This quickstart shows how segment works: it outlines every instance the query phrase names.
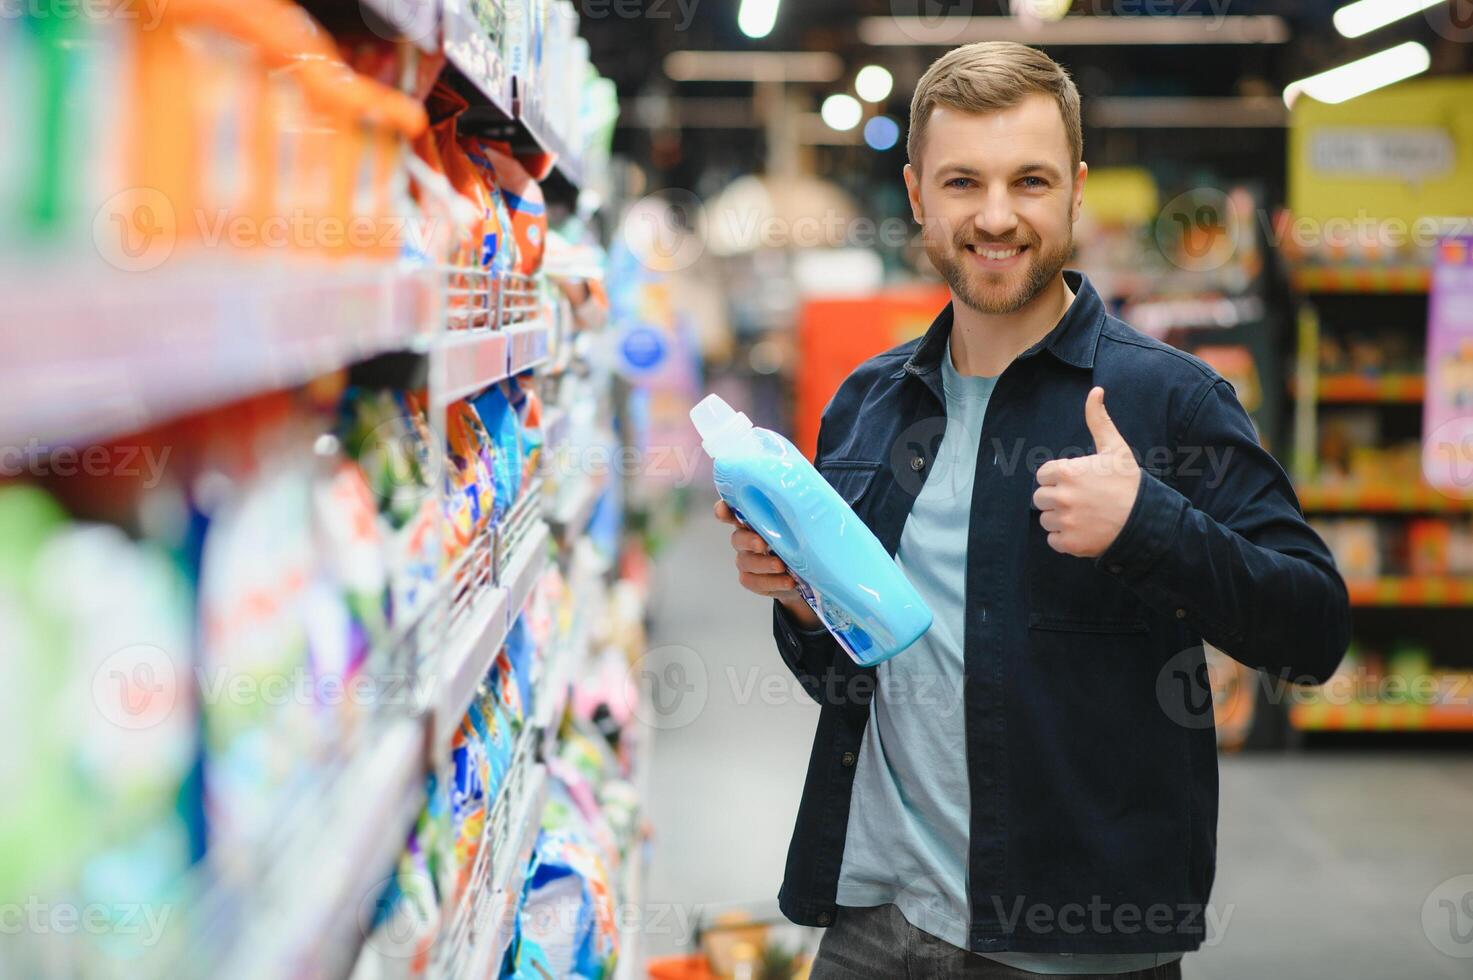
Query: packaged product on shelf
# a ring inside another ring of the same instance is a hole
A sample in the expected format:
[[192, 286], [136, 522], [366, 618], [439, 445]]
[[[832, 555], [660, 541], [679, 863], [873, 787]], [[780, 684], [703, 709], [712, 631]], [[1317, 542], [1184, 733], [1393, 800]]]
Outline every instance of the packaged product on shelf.
[[533, 386], [521, 378], [512, 378], [507, 383], [512, 407], [516, 410], [520, 425], [521, 441], [523, 449], [522, 470], [522, 484], [527, 485], [533, 480], [540, 467], [543, 442], [543, 409], [540, 397]]
[[453, 858], [453, 895], [458, 899], [469, 883], [469, 876], [476, 859], [484, 831], [488, 808], [486, 783], [489, 778], [489, 761], [485, 754], [485, 748], [468, 715], [454, 734], [452, 741], [453, 782], [450, 787], [449, 825]]
[[516, 413], [503, 386], [504, 382], [492, 386], [474, 399], [472, 403], [485, 428], [495, 443], [496, 453], [493, 475], [495, 486], [495, 519], [498, 524], [520, 495], [524, 459], [521, 426]]
[[446, 545], [452, 549], [452, 557], [465, 549], [473, 538], [486, 528], [492, 519], [496, 495], [492, 471], [494, 467], [494, 451], [491, 440], [475, 411], [467, 401], [456, 401], [448, 408], [448, 464], [445, 468], [445, 495], [447, 516], [451, 534]]
[[507, 719], [512, 723], [513, 732], [519, 731], [526, 720], [530, 703], [530, 689], [513, 666], [507, 649], [503, 646], [493, 662], [489, 686]]
[[515, 238], [517, 253], [516, 273], [527, 276], [533, 276], [541, 269], [548, 229], [545, 200], [540, 185], [511, 152], [510, 143], [486, 140], [470, 140], [471, 144], [494, 169], [496, 185], [510, 213], [511, 221], [511, 235]]
[[614, 896], [606, 866], [586, 837], [574, 829], [544, 830], [537, 840], [533, 869], [528, 882], [526, 903], [521, 914], [522, 934], [540, 947], [553, 976], [605, 977], [619, 950]]
[[518, 687], [521, 704], [531, 711], [536, 711], [541, 707], [533, 703], [532, 679], [538, 667], [538, 652], [540, 648], [532, 634], [526, 612], [517, 617], [510, 628], [502, 652], [508, 663], [510, 672]]
[[440, 493], [432, 481], [434, 451], [425, 437], [426, 426], [416, 421], [410, 403], [390, 393], [351, 387], [344, 397], [338, 427], [340, 440], [349, 457], [358, 463], [387, 527], [383, 535], [387, 550], [385, 559], [389, 588], [389, 623], [395, 626], [413, 619], [433, 596], [442, 564], [442, 530]]
[[[173, 558], [152, 544], [136, 542], [113, 526], [72, 521], [47, 493], [26, 485], [0, 486], [0, 598], [8, 675], [0, 731], [17, 750], [0, 770], [0, 788], [9, 804], [0, 828], [0, 902], [52, 900], [100, 910], [109, 927], [78, 938], [71, 951], [80, 963], [97, 962], [96, 976], [125, 976], [138, 957], [178, 952], [182, 936], [171, 927], [152, 950], [145, 948], [141, 931], [120, 929], [113, 919], [139, 907], [170, 907], [182, 899], [181, 882], [195, 849], [188, 778], [197, 757], [197, 709], [193, 685], [191, 594]], [[24, 936], [9, 936], [18, 957], [26, 956]]]
[[342, 588], [355, 621], [361, 625], [371, 643], [382, 643], [387, 639], [389, 604], [386, 546], [373, 493], [361, 468], [344, 458], [336, 464], [330, 476], [320, 480], [314, 490], [315, 522], [321, 536], [320, 550], [333, 576]]
[[319, 573], [312, 543], [312, 476], [306, 468], [283, 459], [251, 479], [215, 509], [205, 537], [200, 570], [201, 669], [210, 685], [241, 685], [247, 696], [218, 698], [207, 706], [204, 729], [208, 751], [205, 772], [211, 848], [240, 863], [233, 871], [248, 874], [248, 853], [261, 843], [288, 797], [309, 778], [320, 753], [312, 709], [296, 697], [270, 698], [263, 695], [269, 684], [294, 683], [309, 672], [308, 596]]
[[352, 980], [414, 980], [428, 975], [431, 952], [441, 924], [441, 910], [424, 847], [416, 830], [411, 835], [391, 877], [375, 903], [373, 916], [367, 924], [369, 931], [352, 974]]

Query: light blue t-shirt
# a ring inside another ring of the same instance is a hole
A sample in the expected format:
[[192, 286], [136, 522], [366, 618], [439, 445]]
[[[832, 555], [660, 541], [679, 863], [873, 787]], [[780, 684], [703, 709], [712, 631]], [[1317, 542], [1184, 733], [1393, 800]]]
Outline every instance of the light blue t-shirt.
[[[913, 926], [965, 950], [970, 922], [968, 897], [969, 789], [963, 686], [967, 552], [972, 492], [983, 420], [997, 378], [960, 375], [953, 366], [949, 344], [941, 363], [947, 420], [941, 444], [903, 530], [895, 559], [934, 614], [933, 626], [913, 647], [877, 667], [878, 682], [858, 759], [837, 900], [840, 906], [865, 907], [894, 903]], [[1062, 954], [980, 953], [1014, 968], [1045, 974], [1130, 972], [1174, 961], [1182, 954]]]

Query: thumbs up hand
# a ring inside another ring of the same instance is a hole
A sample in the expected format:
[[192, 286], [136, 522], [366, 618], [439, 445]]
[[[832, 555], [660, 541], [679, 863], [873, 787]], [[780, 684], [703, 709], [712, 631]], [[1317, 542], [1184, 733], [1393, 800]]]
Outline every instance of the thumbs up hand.
[[1104, 406], [1104, 389], [1098, 386], [1089, 390], [1084, 413], [1097, 452], [1091, 456], [1055, 459], [1044, 463], [1037, 471], [1038, 488], [1033, 495], [1033, 503], [1041, 510], [1040, 523], [1048, 533], [1047, 542], [1055, 551], [1080, 557], [1097, 557], [1117, 538], [1131, 511], [1140, 483], [1140, 469], [1130, 448], [1113, 423]]

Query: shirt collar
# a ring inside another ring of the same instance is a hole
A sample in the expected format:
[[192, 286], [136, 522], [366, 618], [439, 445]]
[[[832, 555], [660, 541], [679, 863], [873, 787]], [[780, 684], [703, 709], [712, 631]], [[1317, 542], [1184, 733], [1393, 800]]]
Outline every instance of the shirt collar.
[[[1093, 367], [1096, 348], [1106, 313], [1103, 301], [1084, 273], [1070, 270], [1063, 273], [1066, 282], [1075, 295], [1072, 303], [1059, 322], [1047, 335], [1019, 355], [1019, 359], [1029, 357], [1041, 350], [1047, 350], [1058, 359], [1073, 366], [1088, 369]], [[937, 317], [897, 376], [906, 372], [916, 375], [928, 375], [937, 370], [941, 359], [946, 354], [954, 317], [953, 305], [949, 302]]]

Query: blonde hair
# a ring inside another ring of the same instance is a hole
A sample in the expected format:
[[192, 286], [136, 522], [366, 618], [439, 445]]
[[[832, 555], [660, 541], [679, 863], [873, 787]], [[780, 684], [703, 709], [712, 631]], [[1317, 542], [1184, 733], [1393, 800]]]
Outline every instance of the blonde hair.
[[938, 104], [969, 113], [991, 112], [1015, 106], [1028, 94], [1039, 93], [1052, 96], [1060, 108], [1075, 171], [1082, 159], [1083, 143], [1079, 92], [1066, 70], [1042, 51], [1017, 42], [992, 41], [969, 44], [949, 51], [932, 64], [918, 83], [912, 101], [907, 147], [909, 162], [919, 171], [919, 158], [931, 112]]

